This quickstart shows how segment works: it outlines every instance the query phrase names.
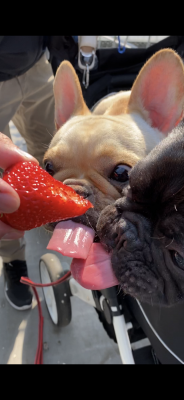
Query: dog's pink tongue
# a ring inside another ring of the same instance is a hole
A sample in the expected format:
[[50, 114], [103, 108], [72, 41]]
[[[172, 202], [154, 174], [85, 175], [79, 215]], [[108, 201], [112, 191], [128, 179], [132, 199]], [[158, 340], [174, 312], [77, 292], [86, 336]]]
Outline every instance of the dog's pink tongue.
[[86, 259], [89, 252], [90, 247], [93, 242], [95, 234], [94, 230], [83, 225], [72, 221], [68, 220], [64, 221], [58, 223], [55, 228], [51, 239], [48, 244], [47, 249], [54, 250], [61, 253], [65, 256], [78, 258], [82, 258]]
[[113, 286], [118, 285], [118, 282], [113, 272], [111, 264], [111, 259], [109, 254], [105, 251], [100, 243], [92, 243], [87, 259], [81, 259], [73, 258], [71, 265], [71, 272], [76, 281], [82, 286], [88, 289], [95, 290], [99, 290], [107, 288]]
[[57, 224], [47, 248], [48, 249], [57, 251], [66, 256], [74, 258], [71, 264], [71, 271], [72, 275], [80, 285], [88, 289], [95, 290], [104, 289], [119, 284], [113, 272], [111, 264], [110, 255], [105, 251], [100, 243], [93, 243], [95, 233], [92, 229], [81, 224], [76, 223], [70, 220], [60, 222]]

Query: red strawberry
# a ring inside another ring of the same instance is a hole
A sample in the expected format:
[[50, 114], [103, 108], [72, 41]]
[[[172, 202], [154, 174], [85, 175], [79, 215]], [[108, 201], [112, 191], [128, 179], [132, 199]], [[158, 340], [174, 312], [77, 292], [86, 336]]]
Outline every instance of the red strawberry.
[[88, 200], [81, 197], [71, 188], [56, 180], [40, 167], [32, 162], [21, 162], [5, 171], [3, 179], [13, 187], [17, 192], [20, 198], [20, 204], [19, 208], [16, 212], [9, 214], [3, 214], [1, 220], [17, 230], [29, 230], [47, 223], [75, 217], [84, 214], [87, 210], [93, 206]]

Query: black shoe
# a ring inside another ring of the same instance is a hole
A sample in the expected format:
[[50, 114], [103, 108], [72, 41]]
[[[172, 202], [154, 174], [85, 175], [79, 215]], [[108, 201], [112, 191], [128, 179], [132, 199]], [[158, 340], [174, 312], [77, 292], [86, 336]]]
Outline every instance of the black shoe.
[[32, 300], [33, 296], [30, 286], [20, 283], [21, 276], [28, 277], [27, 265], [25, 261], [15, 260], [8, 263], [3, 264], [4, 269], [5, 283], [5, 295], [7, 299], [11, 306], [18, 310], [26, 310], [32, 307]]

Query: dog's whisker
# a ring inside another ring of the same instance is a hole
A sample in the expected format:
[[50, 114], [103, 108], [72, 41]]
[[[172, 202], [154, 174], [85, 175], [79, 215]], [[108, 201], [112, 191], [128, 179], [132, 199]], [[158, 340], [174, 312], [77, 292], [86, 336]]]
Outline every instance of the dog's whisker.
[[43, 143], [40, 144], [44, 147], [42, 148], [44, 148], [48, 149], [49, 147], [50, 146]]
[[91, 224], [88, 216], [86, 214], [86, 219], [87, 219], [89, 224], [92, 229], [93, 229], [93, 228], [92, 224]]
[[150, 235], [150, 238], [154, 239], [158, 239], [158, 240], [166, 238], [164, 237], [166, 236], [162, 237], [151, 237]]
[[119, 295], [122, 290], [121, 286], [119, 285], [117, 293], [117, 297]]
[[170, 246], [173, 242], [174, 240], [174, 236], [172, 240], [167, 246], [166, 244], [165, 248], [166, 248]]
[[160, 320], [161, 314], [161, 307], [160, 298], [159, 300], [159, 305], [158, 303], [159, 309], [159, 313], [158, 317]]
[[121, 287], [121, 291], [119, 295], [121, 297], [122, 295], [123, 299], [126, 295], [125, 291], [124, 293], [122, 288]]
[[53, 138], [54, 134], [53, 135], [49, 132], [47, 128], [46, 129], [46, 130], [51, 137], [52, 138]]
[[173, 196], [174, 196], [180, 192], [184, 187], [184, 184], [177, 192], [172, 195]]

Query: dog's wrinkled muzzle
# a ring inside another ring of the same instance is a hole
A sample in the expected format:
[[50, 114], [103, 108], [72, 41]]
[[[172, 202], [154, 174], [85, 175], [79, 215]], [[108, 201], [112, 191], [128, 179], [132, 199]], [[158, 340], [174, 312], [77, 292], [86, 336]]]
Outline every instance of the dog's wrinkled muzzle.
[[107, 249], [112, 252], [111, 260], [114, 273], [118, 280], [124, 292], [133, 296], [142, 301], [151, 301], [154, 303], [163, 302], [163, 281], [159, 274], [154, 262], [152, 251], [151, 229], [149, 223], [146, 218], [141, 215], [126, 211], [122, 212], [119, 207], [114, 206], [114, 207], [109, 206], [102, 212], [97, 225], [97, 232], [102, 244], [104, 244]]

